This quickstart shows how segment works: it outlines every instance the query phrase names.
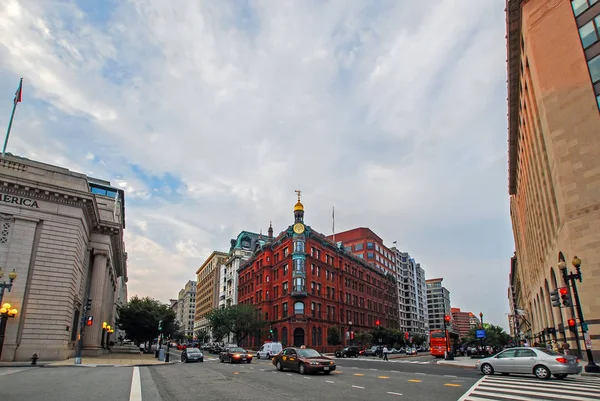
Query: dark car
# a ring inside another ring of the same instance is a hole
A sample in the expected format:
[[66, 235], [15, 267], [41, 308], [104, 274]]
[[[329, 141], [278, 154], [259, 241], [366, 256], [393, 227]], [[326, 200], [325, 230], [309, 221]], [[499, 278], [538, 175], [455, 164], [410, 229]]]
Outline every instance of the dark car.
[[349, 346], [340, 351], [336, 351], [335, 356], [338, 357], [348, 358], [351, 357], [358, 357], [360, 352], [359, 348], [356, 346]]
[[282, 371], [285, 369], [295, 370], [302, 374], [321, 372], [328, 374], [336, 370], [336, 365], [333, 360], [323, 356], [314, 349], [304, 348], [289, 347], [273, 357], [272, 361], [277, 370]]
[[236, 362], [240, 363], [244, 362], [247, 363], [251, 363], [253, 356], [249, 352], [244, 349], [240, 347], [233, 347], [229, 348], [225, 348], [219, 355], [220, 362], [226, 362], [232, 363]]
[[203, 362], [203, 353], [197, 348], [186, 348], [182, 350], [181, 357], [181, 362], [185, 363], [190, 362], [196, 361], [197, 362]]

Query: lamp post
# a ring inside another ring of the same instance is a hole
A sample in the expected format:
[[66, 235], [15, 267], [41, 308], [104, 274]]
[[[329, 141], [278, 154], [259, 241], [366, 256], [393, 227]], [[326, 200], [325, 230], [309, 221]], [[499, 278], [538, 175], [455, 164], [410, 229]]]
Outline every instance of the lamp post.
[[348, 321], [349, 329], [349, 336], [350, 344], [348, 345], [352, 345], [353, 336], [352, 335], [352, 321]]
[[101, 348], [104, 349], [105, 347], [105, 334], [107, 330], [108, 325], [107, 322], [103, 322], [102, 325], [101, 345]]
[[[588, 333], [587, 324], [584, 319], [583, 312], [581, 307], [577, 289], [576, 280], [582, 282], [581, 265], [581, 260], [575, 255], [572, 261], [572, 265], [576, 268], [576, 273], [569, 273], [567, 270], [566, 263], [562, 252], [560, 252], [559, 257], [558, 266], [562, 273], [565, 284], [572, 287], [575, 300], [575, 304], [577, 313], [580, 323], [581, 330], [588, 359], [588, 363], [585, 367], [585, 371], [589, 373], [600, 373], [600, 368], [594, 361], [592, 352], [587, 343], [591, 341]], [[577, 340], [577, 332], [575, 329], [575, 336]]]
[[[8, 317], [14, 318], [18, 313], [17, 309], [12, 308], [12, 305], [8, 303], [2, 304], [5, 289], [9, 292], [11, 291], [13, 283], [18, 276], [14, 268], [8, 275], [9, 280], [8, 283], [4, 281], [0, 281], [0, 305], [2, 305], [2, 308], [0, 308], [0, 359], [1, 357], [2, 351], [5, 335], [5, 331]], [[1, 280], [5, 272], [0, 267], [0, 278]]]
[[[483, 318], [483, 314], [481, 311], [479, 315], [480, 317], [480, 328], [483, 329], [483, 325], [484, 323]], [[482, 336], [481, 341], [481, 355], [483, 355], [484, 351], [484, 339]]]
[[448, 336], [449, 334], [447, 328], [447, 324], [450, 322], [451, 318], [449, 315], [445, 315], [444, 318], [444, 325], [445, 345], [446, 350], [445, 353], [445, 359], [448, 360], [454, 360], [454, 357], [450, 351], [449, 346]]

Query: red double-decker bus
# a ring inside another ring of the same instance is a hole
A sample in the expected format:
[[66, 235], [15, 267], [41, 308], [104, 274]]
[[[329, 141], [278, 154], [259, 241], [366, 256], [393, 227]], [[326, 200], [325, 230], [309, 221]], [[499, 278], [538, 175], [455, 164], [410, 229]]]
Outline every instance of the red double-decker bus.
[[459, 339], [459, 335], [456, 333], [450, 332], [446, 330], [448, 338], [448, 342], [446, 344], [446, 338], [444, 334], [444, 330], [430, 330], [430, 343], [431, 355], [437, 358], [444, 357], [447, 345], [449, 350], [455, 349], [458, 343]]

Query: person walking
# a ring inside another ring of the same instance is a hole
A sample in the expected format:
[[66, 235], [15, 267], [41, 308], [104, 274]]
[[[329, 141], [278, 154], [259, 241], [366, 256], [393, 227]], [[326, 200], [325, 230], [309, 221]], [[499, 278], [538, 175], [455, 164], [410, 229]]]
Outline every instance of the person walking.
[[388, 355], [389, 351], [387, 347], [387, 346], [388, 345], [384, 346], [383, 351], [383, 359], [384, 361], [388, 361]]
[[145, 344], [142, 342], [140, 342], [139, 346], [140, 356], [144, 356], [143, 355], [145, 348]]

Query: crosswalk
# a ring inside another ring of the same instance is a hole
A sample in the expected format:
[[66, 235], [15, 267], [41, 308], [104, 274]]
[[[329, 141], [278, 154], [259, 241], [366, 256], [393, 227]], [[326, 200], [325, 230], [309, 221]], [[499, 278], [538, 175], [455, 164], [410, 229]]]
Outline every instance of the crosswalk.
[[575, 377], [562, 380], [552, 379], [543, 381], [533, 377], [511, 376], [485, 376], [463, 395], [458, 401], [484, 401], [488, 400], [533, 401], [541, 400], [548, 401], [568, 400], [573, 401], [596, 401], [600, 399], [600, 379], [589, 377]]
[[393, 363], [414, 364], [429, 364], [432, 362], [430, 361], [420, 361], [404, 359], [390, 359], [387, 361], [383, 361], [382, 359], [358, 358], [350, 358], [349, 360], [365, 361], [369, 361], [371, 362], [375, 361], [379, 361], [387, 363]]

